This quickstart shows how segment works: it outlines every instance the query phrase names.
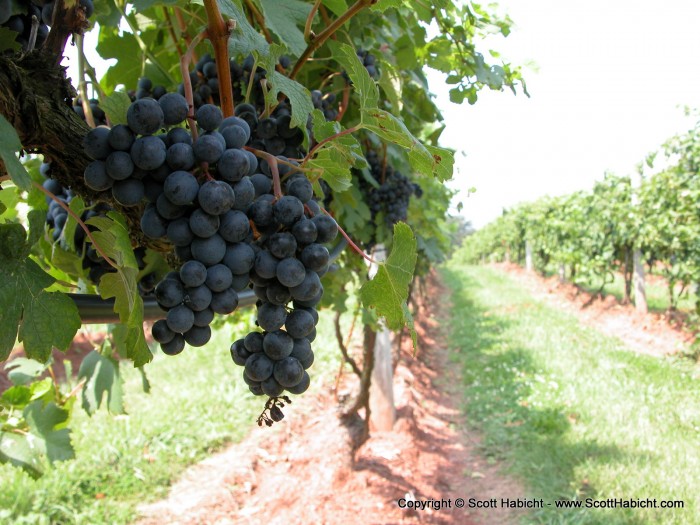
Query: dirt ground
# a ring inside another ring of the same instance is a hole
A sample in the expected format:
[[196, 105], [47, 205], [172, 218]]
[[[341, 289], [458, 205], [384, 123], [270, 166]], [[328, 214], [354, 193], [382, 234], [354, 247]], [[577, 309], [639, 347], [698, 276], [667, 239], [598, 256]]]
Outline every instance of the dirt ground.
[[[456, 402], [460, 398], [448, 390], [459, 385], [447, 362], [447, 351], [442, 331], [438, 329], [439, 305], [423, 306], [417, 316], [422, 349], [414, 359], [408, 337], [395, 373], [394, 392], [398, 415], [393, 432], [372, 432], [369, 440], [353, 456], [346, 429], [338, 423], [336, 403], [331, 399], [314, 398], [312, 409], [306, 415], [291, 411], [283, 423], [269, 428], [255, 428], [245, 440], [191, 468], [173, 487], [168, 498], [140, 508], [143, 516], [138, 525], [175, 524], [348, 524], [507, 524], [516, 522], [517, 514], [506, 509], [482, 510], [456, 507], [456, 498], [485, 500], [504, 497], [523, 497], [524, 490], [518, 482], [501, 474], [498, 465], [490, 465], [478, 453], [479, 437], [462, 431], [465, 427]], [[402, 500], [450, 500], [450, 508], [414, 510], [400, 508], [397, 501]], [[442, 292], [433, 286], [427, 295], [438, 298]]]

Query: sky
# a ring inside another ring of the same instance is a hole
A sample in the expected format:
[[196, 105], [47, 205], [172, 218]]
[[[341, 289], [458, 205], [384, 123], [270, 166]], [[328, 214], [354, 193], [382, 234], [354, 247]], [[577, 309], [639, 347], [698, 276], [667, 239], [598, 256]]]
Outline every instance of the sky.
[[[429, 74], [429, 83], [447, 123], [440, 144], [457, 150], [454, 181], [449, 184], [459, 192], [453, 204], [463, 203], [462, 215], [478, 228], [499, 216], [504, 208], [545, 195], [559, 195], [590, 188], [608, 170], [619, 175], [634, 175], [637, 165], [671, 136], [691, 128], [696, 120], [684, 116], [684, 106], [700, 109], [700, 1], [675, 0], [662, 2], [617, 0], [609, 1], [501, 0], [499, 10], [508, 14], [515, 24], [509, 37], [491, 37], [477, 48], [498, 50], [506, 61], [516, 64], [536, 64], [523, 70], [531, 98], [522, 93], [483, 91], [474, 106], [450, 104], [442, 74]], [[474, 186], [476, 193], [467, 193]]]

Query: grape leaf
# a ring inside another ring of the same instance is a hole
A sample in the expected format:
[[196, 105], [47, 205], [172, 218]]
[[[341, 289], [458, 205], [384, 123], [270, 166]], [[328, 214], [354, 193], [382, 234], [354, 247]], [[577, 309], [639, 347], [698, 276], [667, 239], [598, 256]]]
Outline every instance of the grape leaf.
[[21, 357], [14, 359], [5, 366], [5, 371], [13, 385], [25, 385], [39, 377], [44, 372], [48, 366], [48, 364], [41, 364], [34, 360]]
[[288, 97], [291, 105], [291, 126], [296, 127], [305, 128], [309, 115], [314, 109], [309, 90], [297, 82], [274, 70], [268, 70], [267, 77], [270, 86], [270, 90], [267, 96], [268, 100], [272, 100], [276, 101], [278, 93], [281, 92]]
[[362, 126], [383, 138], [408, 150], [408, 157], [412, 167], [422, 175], [434, 175], [438, 180], [443, 181], [451, 179], [454, 161], [453, 154], [448, 150], [432, 146], [427, 146], [421, 143], [417, 138], [412, 135], [403, 122], [387, 111], [372, 108], [363, 110], [362, 115]]
[[0, 27], [0, 53], [9, 50], [14, 51], [18, 51], [21, 47], [20, 43], [16, 41], [17, 36], [17, 32], [13, 31], [6, 27]]
[[330, 41], [329, 45], [334, 57], [345, 70], [353, 84], [354, 89], [357, 93], [360, 103], [362, 109], [373, 108], [377, 107], [379, 98], [379, 94], [377, 86], [375, 82], [370, 76], [365, 67], [360, 60], [354, 48], [346, 44], [339, 43], [335, 41]]
[[159, 6], [164, 6], [177, 5], [186, 6], [187, 2], [180, 0], [134, 0], [133, 5], [134, 9], [138, 12], [142, 12], [154, 5]]
[[[322, 176], [335, 192], [343, 192], [351, 186], [351, 168], [357, 164], [363, 165], [365, 161], [359, 143], [350, 133], [338, 137], [325, 143], [314, 153], [314, 157], [304, 163], [304, 168], [310, 168], [312, 173], [318, 176]], [[313, 110], [313, 123], [314, 135], [320, 142], [339, 134], [343, 130], [338, 122], [327, 122], [320, 110]]]
[[0, 224], [0, 361], [7, 359], [17, 337], [24, 345], [24, 349], [28, 357], [43, 362], [48, 360], [54, 347], [66, 350], [81, 324], [76, 305], [63, 293], [45, 291], [56, 281], [44, 271], [29, 257], [31, 245], [27, 243], [24, 226], [17, 224]]
[[383, 12], [388, 9], [394, 7], [392, 8], [397, 8], [401, 6], [404, 0], [379, 0], [370, 8], [376, 11]]
[[337, 16], [342, 16], [348, 8], [346, 0], [323, 0], [323, 4], [334, 14]]
[[92, 233], [98, 246], [118, 266], [117, 271], [104, 274], [100, 280], [99, 289], [100, 294], [104, 299], [115, 298], [114, 310], [119, 316], [122, 329], [115, 331], [115, 346], [125, 351], [126, 357], [132, 360], [137, 367], [151, 361], [153, 357], [146, 343], [143, 327], [143, 316], [144, 312], [143, 301], [139, 294], [137, 285], [138, 267], [131, 245], [128, 228], [122, 217], [111, 211], [107, 217], [94, 217], [87, 222], [100, 230]]
[[400, 330], [407, 323], [411, 332], [415, 347], [418, 340], [413, 325], [413, 320], [406, 303], [408, 296], [408, 288], [413, 278], [417, 256], [417, 242], [409, 226], [404, 223], [399, 222], [394, 227], [393, 245], [390, 253], [385, 263], [380, 263], [377, 273], [373, 279], [363, 285], [360, 291], [360, 296], [365, 307], [375, 308], [378, 315], [384, 317], [388, 328], [392, 330]]
[[0, 115], [0, 137], [3, 137], [0, 141], [0, 157], [4, 163], [8, 174], [17, 187], [24, 190], [28, 190], [31, 186], [31, 179], [28, 173], [17, 157], [17, 154], [22, 148], [21, 142], [13, 126], [7, 121], [3, 115]]
[[26, 471], [32, 478], [37, 479], [43, 474], [43, 469], [41, 463], [41, 453], [38, 448], [34, 446], [33, 440], [33, 436], [17, 434], [9, 432], [0, 432], [0, 463], [9, 463]]
[[70, 440], [70, 430], [64, 426], [69, 416], [69, 411], [50, 402], [46, 404], [41, 400], [37, 400], [28, 405], [23, 412], [24, 417], [28, 424], [32, 438], [32, 444], [40, 449], [41, 453], [45, 454], [51, 462], [72, 459], [76, 456]]
[[126, 92], [113, 92], [112, 94], [104, 98], [100, 103], [100, 107], [104, 110], [112, 125], [123, 124], [127, 124], [126, 114], [131, 102], [131, 100]]
[[269, 45], [263, 36], [250, 25], [245, 15], [239, 0], [217, 0], [221, 13], [229, 18], [235, 20], [236, 24], [229, 39], [229, 51], [231, 58], [240, 55], [246, 56], [254, 51], [258, 52], [261, 56], [267, 56], [269, 49]]
[[81, 362], [78, 379], [87, 379], [82, 390], [82, 406], [89, 415], [94, 414], [100, 407], [105, 396], [108, 411], [113, 414], [124, 414], [122, 381], [119, 370], [119, 362], [111, 358], [102, 355], [98, 352], [92, 350]]
[[268, 28], [275, 33], [295, 56], [300, 56], [304, 51], [307, 46], [303, 32], [299, 29], [299, 25], [304, 25], [311, 10], [311, 5], [297, 0], [285, 0], [283, 3], [278, 0], [260, 0]]

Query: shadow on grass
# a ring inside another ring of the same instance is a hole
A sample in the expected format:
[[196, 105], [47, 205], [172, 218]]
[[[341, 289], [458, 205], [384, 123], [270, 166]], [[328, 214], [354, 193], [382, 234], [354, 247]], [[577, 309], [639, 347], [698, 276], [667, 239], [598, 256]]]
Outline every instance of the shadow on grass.
[[[517, 328], [519, 314], [527, 315], [527, 309], [535, 307], [533, 303], [517, 302], [489, 310], [479, 303], [473, 293], [485, 285], [465, 273], [443, 268], [441, 272], [447, 287], [452, 290], [452, 316], [444, 325], [450, 327], [450, 342], [453, 359], [461, 369], [463, 392], [463, 405], [469, 425], [481, 432], [480, 452], [490, 461], [504, 461], [509, 470], [524, 482], [528, 496], [544, 500], [544, 509], [534, 511], [525, 518], [525, 523], [548, 523], [627, 524], [644, 523], [617, 509], [607, 512], [578, 509], [557, 510], [555, 500], [596, 498], [597, 489], [576, 470], [586, 464], [613, 464], [652, 460], [627, 453], [618, 447], [572, 436], [568, 431], [578, 415], [565, 405], [532, 406], [528, 403], [534, 378], [545, 380], [546, 372], [533, 361], [533, 351], [527, 347], [519, 347], [510, 340], [507, 332]], [[502, 493], [501, 498], [513, 497]]]

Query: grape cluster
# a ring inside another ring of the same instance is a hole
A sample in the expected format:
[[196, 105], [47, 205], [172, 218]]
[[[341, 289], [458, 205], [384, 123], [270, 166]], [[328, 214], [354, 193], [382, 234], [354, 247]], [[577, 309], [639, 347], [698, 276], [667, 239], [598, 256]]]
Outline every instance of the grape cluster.
[[372, 215], [373, 222], [380, 212], [384, 213], [386, 225], [390, 228], [398, 222], [406, 220], [409, 201], [413, 194], [419, 199], [422, 195], [422, 190], [418, 184], [412, 182], [406, 177], [389, 165], [384, 165], [375, 151], [367, 151], [366, 156], [372, 176], [380, 187], [369, 184], [363, 177], [358, 177], [360, 189], [364, 194]]
[[257, 323], [263, 332], [252, 332], [231, 344], [231, 355], [234, 363], [244, 367], [244, 379], [254, 394], [278, 398], [286, 390], [296, 395], [303, 392], [310, 386], [307, 370], [315, 359], [310, 344], [315, 339], [318, 314], [315, 307], [322, 298], [323, 288], [320, 279], [328, 270], [330, 255], [326, 245], [337, 236], [338, 226], [331, 217], [322, 213], [313, 197], [312, 186], [303, 174], [295, 174], [287, 179], [286, 194], [276, 201], [272, 195], [264, 194], [256, 198], [248, 213], [257, 231], [263, 232], [257, 243], [258, 248], [250, 275], [254, 291], [259, 300], [257, 304]]
[[[42, 0], [0, 0], [0, 26], [17, 33], [15, 40], [25, 50], [30, 50], [32, 34], [32, 27], [34, 24], [35, 40], [31, 49], [41, 47], [48, 37], [49, 28], [52, 24], [52, 19], [55, 3]], [[87, 19], [92, 15], [94, 8], [92, 0], [79, 0], [79, 5], [83, 10]], [[21, 9], [20, 13], [16, 13], [17, 8]]]

